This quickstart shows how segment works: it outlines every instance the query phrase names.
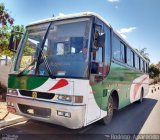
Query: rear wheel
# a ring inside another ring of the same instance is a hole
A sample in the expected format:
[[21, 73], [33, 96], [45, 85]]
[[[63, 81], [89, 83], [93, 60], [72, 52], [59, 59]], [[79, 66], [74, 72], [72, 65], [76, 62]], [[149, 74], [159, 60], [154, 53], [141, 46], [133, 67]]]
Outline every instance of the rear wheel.
[[143, 101], [143, 99], [144, 93], [142, 88], [141, 93], [139, 103], [142, 103]]
[[109, 124], [111, 122], [113, 115], [114, 107], [113, 98], [111, 95], [108, 100], [107, 111], [107, 116], [106, 116], [102, 119], [102, 123], [105, 124]]

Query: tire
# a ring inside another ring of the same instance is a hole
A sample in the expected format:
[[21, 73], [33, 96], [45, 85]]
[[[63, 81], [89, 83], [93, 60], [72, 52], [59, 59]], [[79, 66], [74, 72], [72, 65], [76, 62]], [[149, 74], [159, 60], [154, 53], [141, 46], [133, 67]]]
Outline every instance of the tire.
[[142, 103], [143, 102], [143, 98], [144, 94], [142, 89], [141, 92], [141, 96], [139, 100], [139, 103]]
[[109, 124], [111, 121], [113, 116], [114, 108], [113, 98], [111, 95], [108, 100], [107, 111], [107, 116], [104, 117], [101, 121], [104, 125]]

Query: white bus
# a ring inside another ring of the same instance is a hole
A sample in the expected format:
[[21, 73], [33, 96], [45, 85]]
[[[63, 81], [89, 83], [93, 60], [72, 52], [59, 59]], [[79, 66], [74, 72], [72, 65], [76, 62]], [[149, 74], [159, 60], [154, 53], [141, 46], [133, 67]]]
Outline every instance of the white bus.
[[[142, 102], [143, 98], [148, 92], [148, 83], [149, 77], [147, 73], [148, 71], [148, 61], [144, 58], [136, 51], [123, 39], [114, 31], [109, 23], [98, 15], [94, 13], [87, 12], [77, 14], [54, 17], [35, 22], [27, 26], [23, 37], [20, 42], [15, 54], [8, 81], [8, 88], [7, 99], [8, 111], [20, 115], [37, 120], [60, 125], [73, 129], [81, 128], [99, 120], [101, 120], [104, 124], [108, 124], [111, 120], [113, 115], [113, 111], [120, 109], [138, 100]], [[13, 50], [13, 41], [14, 35], [12, 35], [10, 42], [10, 49]]]

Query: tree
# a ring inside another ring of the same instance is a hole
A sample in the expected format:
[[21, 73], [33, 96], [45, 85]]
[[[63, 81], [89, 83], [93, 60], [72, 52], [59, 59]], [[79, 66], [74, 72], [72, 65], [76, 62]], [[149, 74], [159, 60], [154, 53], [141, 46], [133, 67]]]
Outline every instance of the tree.
[[14, 54], [12, 52], [7, 49], [9, 48], [7, 48], [9, 43], [9, 39], [11, 35], [10, 30], [9, 32], [9, 27], [7, 26], [2, 26], [0, 29], [0, 56], [4, 55], [11, 56]]
[[[1, 27], [0, 30], [0, 56], [4, 55], [8, 56], [12, 56], [13, 54], [14, 53], [9, 50], [8, 49], [9, 41], [11, 34], [11, 30], [15, 30], [20, 32], [24, 32], [24, 30], [25, 30], [23, 25], [19, 25], [13, 26], [15, 25], [10, 26], [10, 27], [6, 25], [5, 25]], [[19, 35], [19, 38], [21, 38], [21, 35]]]
[[10, 37], [9, 26], [12, 26], [13, 25], [14, 19], [10, 16], [8, 12], [5, 8], [5, 5], [2, 3], [0, 3], [0, 22], [1, 26], [0, 31], [0, 56], [2, 55], [6, 55], [6, 64], [7, 62], [7, 56], [10, 56], [14, 54], [7, 49], [8, 44], [8, 40]]
[[151, 78], [154, 78], [159, 77], [160, 71], [159, 69], [156, 65], [152, 64], [149, 66], [149, 73]]
[[[6, 57], [6, 65], [7, 63], [7, 56], [11, 56], [10, 57], [13, 55], [13, 51], [12, 53], [9, 49], [8, 51], [9, 40], [11, 35], [11, 31], [14, 30], [21, 32], [24, 32], [24, 26], [22, 25], [12, 25], [14, 24], [14, 20], [10, 15], [8, 12], [9, 11], [5, 9], [5, 5], [2, 3], [0, 3], [0, 26], [1, 24], [0, 31], [0, 56], [5, 55]], [[18, 36], [20, 39], [22, 35], [18, 35]]]
[[136, 49], [144, 58], [150, 62], [149, 55], [149, 53], [146, 53], [147, 48], [144, 48], [140, 49]]
[[1, 26], [9, 24], [12, 25], [14, 23], [14, 19], [13, 19], [5, 8], [5, 5], [2, 3], [0, 3], [0, 23], [3, 25]]

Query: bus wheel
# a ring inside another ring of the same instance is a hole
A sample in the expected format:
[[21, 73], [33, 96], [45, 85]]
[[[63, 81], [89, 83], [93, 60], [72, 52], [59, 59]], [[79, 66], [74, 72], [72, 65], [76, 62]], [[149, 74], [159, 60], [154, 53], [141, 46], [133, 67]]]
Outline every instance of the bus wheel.
[[107, 112], [107, 116], [106, 116], [102, 119], [102, 123], [105, 124], [109, 124], [111, 122], [113, 114], [114, 108], [113, 102], [113, 98], [111, 95], [108, 100]]
[[143, 95], [144, 97], [143, 88], [141, 91], [141, 96], [139, 102], [140, 103], [144, 102], [143, 101]]

